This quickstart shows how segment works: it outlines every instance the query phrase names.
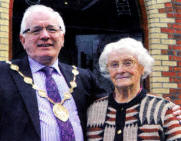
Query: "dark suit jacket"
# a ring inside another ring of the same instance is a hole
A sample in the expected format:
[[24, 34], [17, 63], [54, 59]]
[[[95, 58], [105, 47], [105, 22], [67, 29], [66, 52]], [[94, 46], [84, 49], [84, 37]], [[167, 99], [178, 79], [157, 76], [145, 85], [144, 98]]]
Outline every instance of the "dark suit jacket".
[[[39, 114], [36, 96], [35, 90], [30, 85], [25, 83], [22, 77], [15, 71], [10, 69], [9, 64], [2, 62], [0, 64], [0, 141], [40, 141], [40, 127]], [[105, 95], [105, 91], [99, 87], [93, 75], [90, 71], [82, 69], [78, 69], [79, 73], [76, 81], [78, 86], [74, 90], [73, 94], [72, 94], [76, 104], [78, 111], [79, 116], [84, 133], [85, 135], [86, 129], [86, 110], [90, 103], [93, 99], [101, 97]], [[25, 76], [32, 77], [32, 74], [28, 63], [27, 56], [22, 60], [17, 60], [13, 61], [13, 64], [17, 64], [19, 66], [20, 70]], [[64, 76], [68, 84], [70, 88], [69, 82], [73, 79], [72, 68], [71, 66], [59, 63], [60, 69]]]

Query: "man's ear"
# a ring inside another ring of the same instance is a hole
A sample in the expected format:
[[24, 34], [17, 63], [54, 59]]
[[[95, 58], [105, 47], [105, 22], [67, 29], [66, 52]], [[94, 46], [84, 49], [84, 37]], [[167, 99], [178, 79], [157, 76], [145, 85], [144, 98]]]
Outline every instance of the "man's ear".
[[21, 44], [22, 44], [22, 45], [24, 49], [25, 40], [24, 36], [20, 34], [19, 36]]

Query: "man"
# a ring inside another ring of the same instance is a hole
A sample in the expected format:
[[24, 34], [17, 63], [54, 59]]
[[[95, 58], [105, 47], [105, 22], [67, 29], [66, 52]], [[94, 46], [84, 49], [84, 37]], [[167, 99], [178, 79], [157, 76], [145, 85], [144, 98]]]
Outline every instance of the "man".
[[[28, 56], [20, 60], [15, 60], [11, 62], [0, 63], [0, 109], [0, 141], [57, 141], [70, 140], [83, 141], [86, 127], [86, 112], [89, 104], [93, 99], [101, 97], [105, 94], [105, 91], [99, 87], [92, 73], [87, 70], [80, 69], [67, 65], [63, 64], [58, 61], [58, 55], [64, 43], [65, 27], [61, 16], [50, 8], [42, 5], [35, 5], [28, 8], [24, 14], [21, 25], [20, 40]], [[58, 92], [60, 97], [58, 102], [55, 102], [48, 94], [52, 92], [50, 85], [47, 81], [53, 78], [58, 88]], [[70, 123], [68, 129], [73, 131], [74, 137], [67, 139], [62, 133], [64, 129], [63, 123]], [[44, 68], [52, 68], [53, 72], [52, 77], [47, 76]]]

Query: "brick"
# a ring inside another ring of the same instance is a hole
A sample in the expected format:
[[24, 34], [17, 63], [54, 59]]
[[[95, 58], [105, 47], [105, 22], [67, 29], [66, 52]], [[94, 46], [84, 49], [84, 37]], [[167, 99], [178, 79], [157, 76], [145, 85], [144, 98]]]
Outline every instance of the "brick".
[[1, 7], [6, 8], [8, 9], [9, 7], [9, 3], [1, 3]]
[[149, 31], [149, 33], [161, 33], [161, 29], [159, 28], [150, 28]]
[[169, 56], [169, 60], [181, 61], [181, 56]]
[[179, 78], [174, 77], [170, 77], [170, 82], [173, 83], [181, 83], [181, 79]]
[[5, 61], [9, 60], [8, 57], [0, 57], [0, 61]]
[[158, 3], [158, 0], [157, 1], [157, 3], [150, 6], [150, 9], [155, 9], [153, 8], [157, 9], [160, 9], [165, 7], [163, 3]]
[[159, 10], [157, 9], [153, 9], [149, 10], [149, 13], [156, 14], [160, 13], [159, 12]]
[[161, 50], [151, 50], [150, 53], [152, 55], [161, 55]]
[[4, 38], [7, 37], [8, 39], [8, 32], [0, 32], [0, 37]]
[[0, 51], [0, 56], [3, 57], [8, 57], [9, 53], [8, 51]]
[[167, 28], [161, 28], [161, 32], [168, 33], [175, 33], [175, 29]]
[[6, 2], [6, 3], [10, 1], [6, 0], [1, 0], [1, 2]]
[[0, 8], [0, 12], [5, 13], [9, 13], [9, 9], [1, 7]]
[[181, 9], [176, 9], [175, 7], [176, 13], [181, 13]]
[[180, 99], [181, 101], [181, 94], [179, 93], [181, 90], [180, 89], [176, 90], [179, 91], [174, 95], [178, 95], [178, 98], [175, 100]]
[[160, 9], [159, 8], [159, 13], [166, 13], [166, 9], [164, 8]]
[[162, 72], [162, 76], [166, 77], [175, 76], [176, 76], [176, 72]]
[[157, 23], [161, 20], [158, 18], [152, 18], [151, 20], [150, 18], [148, 22], [151, 23]]
[[153, 69], [153, 71], [169, 71], [169, 67], [167, 66], [154, 66]]
[[168, 39], [173, 39], [174, 37], [174, 35], [172, 34], [168, 34]]
[[151, 90], [153, 93], [160, 93], [165, 94], [169, 94], [169, 89], [165, 88], [155, 88]]
[[0, 25], [9, 25], [9, 20], [1, 20], [0, 18]]
[[156, 4], [156, 1], [151, 0], [151, 1], [146, 2], [146, 6], [148, 6]]
[[177, 28], [176, 29], [178, 28], [179, 30], [181, 28], [181, 24], [172, 24], [173, 28]]
[[177, 40], [176, 43], [177, 45], [181, 45], [181, 41], [179, 40]]
[[148, 17], [149, 19], [156, 18], [166, 18], [167, 16], [168, 15], [164, 13], [160, 13], [156, 14], [158, 13], [154, 14], [151, 13]]
[[168, 38], [168, 35], [164, 33], [150, 33], [149, 36], [149, 38], [153, 38], [166, 39]]
[[172, 3], [168, 2], [169, 3], [165, 3], [165, 7], [172, 7]]
[[162, 88], [163, 87], [162, 83], [152, 83], [151, 89], [152, 88]]
[[149, 39], [149, 43], [154, 44], [160, 44], [160, 39]]
[[177, 51], [176, 54], [176, 56], [181, 56], [181, 51]]
[[163, 23], [161, 22], [171, 23], [175, 23], [175, 19], [167, 18], [160, 18], [160, 22]]
[[176, 55], [176, 52], [173, 50], [163, 50], [161, 51], [162, 55]]
[[161, 60], [155, 60], [154, 65], [157, 66], [161, 66]]
[[168, 50], [161, 50], [161, 54], [164, 55], [168, 55]]
[[171, 67], [173, 66], [169, 67], [170, 72], [171, 71], [180, 72], [181, 71], [181, 67]]
[[0, 18], [3, 19], [9, 20], [9, 14], [5, 13], [0, 13]]
[[174, 39], [175, 37], [175, 40], [181, 40], [181, 34], [177, 33], [174, 33], [173, 36]]
[[176, 44], [176, 41], [171, 39], [161, 39], [161, 43], [163, 44], [174, 45]]
[[162, 65], [167, 66], [177, 66], [177, 62], [175, 61], [162, 61]]
[[181, 30], [177, 29], [176, 28], [176, 33], [179, 34], [181, 34]]
[[181, 7], [181, 5], [178, 3], [174, 3], [174, 8], [176, 9], [180, 9]]
[[177, 23], [181, 23], [181, 19], [176, 19], [175, 22]]
[[0, 48], [0, 52], [2, 50], [8, 50], [9, 48], [8, 44], [1, 44]]
[[[168, 27], [167, 23], [149, 23], [148, 26], [149, 28], [156, 27]], [[180, 20], [180, 22], [181, 22], [181, 21]]]
[[174, 17], [177, 18], [181, 18], [181, 14], [179, 13], [174, 13]]
[[173, 12], [173, 8], [171, 7], [167, 8], [159, 9], [159, 13], [166, 13]]
[[178, 88], [176, 83], [163, 83], [163, 88]]
[[181, 2], [181, 0], [173, 0], [173, 2]]
[[152, 72], [151, 74], [154, 78], [154, 76], [158, 76], [161, 77], [161, 72]]
[[152, 57], [156, 60], [168, 60], [170, 58], [166, 55], [152, 55]]
[[168, 28], [173, 28], [173, 24], [168, 23]]
[[181, 46], [174, 45], [176, 46], [170, 46], [169, 49], [180, 50], [181, 50]]
[[167, 13], [167, 17], [170, 18], [175, 18], [175, 14], [173, 13]]
[[176, 76], [177, 76], [181, 77], [181, 73], [179, 71]]
[[181, 100], [179, 99], [175, 100], [173, 102], [178, 105], [181, 105]]
[[181, 83], [178, 83], [178, 88], [181, 88]]
[[177, 62], [177, 66], [181, 66], [181, 62]]
[[155, 3], [157, 4], [153, 4], [149, 6], [148, 5], [148, 9], [160, 9], [165, 7], [164, 4], [160, 3], [162, 4], [159, 4]]
[[8, 44], [9, 43], [9, 39], [7, 38], [0, 38], [0, 43], [3, 44]]
[[180, 95], [178, 97], [177, 99], [181, 99], [181, 95], [178, 94], [180, 94], [181, 90], [181, 89], [172, 89], [169, 91], [176, 95]]
[[0, 25], [0, 31], [8, 32], [9, 31], [9, 27], [4, 25]]
[[152, 82], [170, 82], [168, 77], [153, 77], [151, 78]]

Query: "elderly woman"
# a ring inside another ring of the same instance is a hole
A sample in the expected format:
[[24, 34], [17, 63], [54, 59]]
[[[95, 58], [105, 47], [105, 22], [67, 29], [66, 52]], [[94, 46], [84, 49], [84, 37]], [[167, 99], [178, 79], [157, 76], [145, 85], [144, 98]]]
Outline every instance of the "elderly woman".
[[152, 140], [181, 140], [181, 126], [178, 119], [173, 113], [172, 109], [174, 105], [173, 103], [162, 98], [148, 94], [146, 90], [142, 88], [140, 82], [150, 74], [152, 66], [153, 66], [154, 60], [149, 54], [147, 50], [143, 47], [142, 43], [133, 39], [129, 38], [125, 38], [116, 42], [106, 45], [100, 57], [99, 61], [100, 69], [102, 73], [106, 78], [110, 78], [114, 86], [114, 91], [107, 97], [102, 98], [95, 101], [91, 106], [88, 111], [88, 120], [87, 127], [88, 129], [87, 134], [88, 140], [96, 141], [100, 140], [109, 141], [129, 141]]

